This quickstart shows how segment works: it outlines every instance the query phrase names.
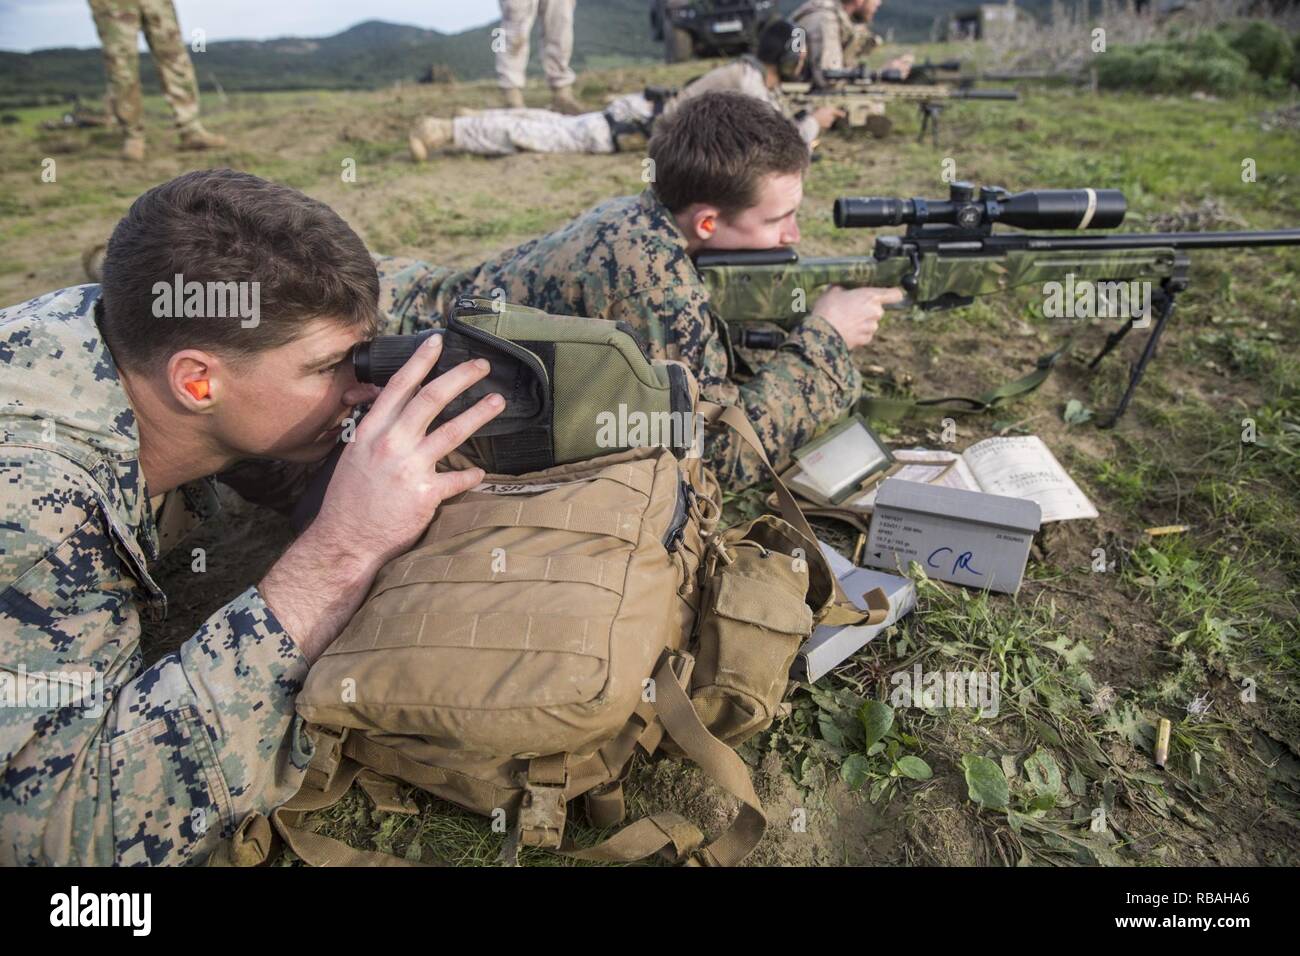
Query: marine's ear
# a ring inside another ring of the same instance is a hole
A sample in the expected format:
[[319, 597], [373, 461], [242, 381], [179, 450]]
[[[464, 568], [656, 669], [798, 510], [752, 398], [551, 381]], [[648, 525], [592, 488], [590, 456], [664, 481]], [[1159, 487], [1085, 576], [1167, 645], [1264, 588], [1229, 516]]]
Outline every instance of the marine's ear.
[[688, 218], [690, 238], [702, 242], [706, 242], [713, 238], [719, 218], [721, 218], [721, 210], [716, 206], [708, 204], [698, 203], [691, 207]]
[[172, 354], [166, 364], [166, 379], [167, 391], [172, 400], [188, 410], [206, 414], [210, 412], [221, 399], [223, 364], [210, 353], [196, 349], [185, 349]]

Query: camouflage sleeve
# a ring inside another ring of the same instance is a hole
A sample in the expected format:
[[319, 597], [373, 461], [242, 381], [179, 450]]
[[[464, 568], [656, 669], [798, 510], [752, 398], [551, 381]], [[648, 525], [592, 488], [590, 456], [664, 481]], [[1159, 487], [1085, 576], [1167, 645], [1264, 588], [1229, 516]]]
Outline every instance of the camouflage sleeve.
[[407, 257], [373, 256], [380, 280], [380, 296], [379, 307], [382, 321], [381, 334], [409, 334], [441, 326], [451, 304], [466, 284], [464, 273], [453, 276], [452, 270]]
[[[687, 364], [698, 379], [701, 398], [720, 404], [743, 406], [778, 471], [789, 464], [793, 450], [806, 443], [822, 428], [848, 413], [859, 394], [862, 381], [841, 335], [824, 320], [814, 314], [793, 330], [779, 350], [743, 385], [732, 380], [729, 348], [709, 307], [707, 293], [698, 282], [684, 281], [644, 291], [616, 302], [605, 317], [629, 323], [646, 337], [653, 357], [677, 359]], [[738, 489], [766, 479], [762, 463], [727, 429], [715, 429], [705, 439], [705, 458], [725, 488]]]
[[[860, 395], [861, 378], [842, 336], [822, 318], [813, 315], [795, 328], [769, 361], [760, 366], [753, 377], [741, 385], [711, 378], [707, 386], [702, 381], [700, 394], [716, 402], [742, 405], [761, 440], [770, 460], [779, 472], [791, 464], [793, 451], [810, 441], [819, 431], [848, 413]], [[767, 479], [761, 463], [729, 429], [717, 429], [706, 437], [705, 457], [725, 489], [745, 487]]]
[[251, 811], [266, 813], [295, 794], [314, 747], [293, 707], [308, 667], [307, 662], [254, 587], [215, 612], [178, 650], [141, 671], [140, 610], [131, 595], [140, 585], [119, 554], [115, 528], [94, 499], [87, 482], [50, 456], [9, 453], [0, 462], [4, 522], [0, 523], [0, 793], [0, 864], [172, 864], [202, 861]]

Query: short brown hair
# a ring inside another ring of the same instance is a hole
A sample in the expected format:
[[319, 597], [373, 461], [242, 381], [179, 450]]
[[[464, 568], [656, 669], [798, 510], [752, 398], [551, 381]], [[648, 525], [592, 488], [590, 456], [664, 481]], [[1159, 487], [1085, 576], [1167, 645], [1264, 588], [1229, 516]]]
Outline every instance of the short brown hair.
[[809, 164], [809, 150], [795, 125], [769, 104], [757, 98], [734, 92], [711, 92], [687, 99], [675, 112], [658, 120], [647, 150], [653, 165], [653, 191], [671, 212], [676, 213], [698, 202], [717, 206], [725, 215], [733, 215], [757, 203], [759, 181], [769, 174], [802, 173]]
[[[207, 348], [238, 360], [291, 341], [300, 334], [305, 320], [328, 318], [372, 335], [378, 326], [378, 273], [362, 240], [334, 210], [292, 188], [227, 168], [186, 173], [141, 195], [114, 229], [104, 257], [100, 320], [101, 330], [118, 365], [145, 370], [183, 348]], [[244, 292], [255, 290], [259, 318], [255, 326], [219, 311], [178, 321], [169, 305], [161, 309], [155, 286], [177, 282], [221, 290], [233, 283], [248, 283]]]

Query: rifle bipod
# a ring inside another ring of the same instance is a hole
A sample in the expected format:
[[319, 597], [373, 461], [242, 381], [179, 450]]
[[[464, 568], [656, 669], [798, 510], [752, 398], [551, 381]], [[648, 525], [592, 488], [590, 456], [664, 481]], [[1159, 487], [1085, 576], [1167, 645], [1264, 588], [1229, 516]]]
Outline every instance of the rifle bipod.
[[927, 128], [931, 128], [933, 145], [938, 148], [939, 142], [939, 125], [943, 104], [935, 101], [923, 100], [918, 105], [921, 116], [921, 124], [917, 141], [919, 143], [923, 142]]
[[[1151, 309], [1155, 314], [1155, 321], [1137, 362], [1132, 368], [1129, 382], [1124, 393], [1111, 416], [1098, 424], [1099, 428], [1112, 428], [1127, 409], [1148, 364], [1154, 356], [1159, 339], [1174, 309], [1177, 294], [1185, 289], [1188, 283], [1186, 274], [1187, 258], [1180, 254], [1176, 259], [1174, 274], [1162, 280], [1160, 288], [1154, 293]], [[1101, 350], [1090, 362], [1088, 368], [1094, 370], [1103, 358], [1112, 351], [1134, 326], [1137, 321], [1150, 319], [1150, 313], [1137, 316], [1130, 316], [1120, 328], [1109, 334]]]

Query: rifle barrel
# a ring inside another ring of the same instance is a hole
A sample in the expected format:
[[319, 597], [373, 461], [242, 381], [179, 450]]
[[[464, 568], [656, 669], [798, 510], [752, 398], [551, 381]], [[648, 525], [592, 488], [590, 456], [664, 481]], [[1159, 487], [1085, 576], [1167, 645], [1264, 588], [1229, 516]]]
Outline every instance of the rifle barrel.
[[966, 99], [1019, 101], [1020, 97], [1019, 91], [992, 89], [968, 89], [966, 90], [955, 90], [950, 94], [951, 98]]
[[[1188, 233], [1120, 233], [1105, 235], [1071, 236], [1039, 236], [1027, 237], [1026, 248], [1042, 251], [1061, 250], [1110, 250], [1170, 247], [1178, 249], [1239, 248], [1300, 245], [1300, 229], [1280, 229], [1278, 230]], [[1006, 233], [1007, 238], [1014, 237], [1015, 233]]]

